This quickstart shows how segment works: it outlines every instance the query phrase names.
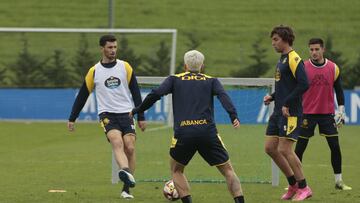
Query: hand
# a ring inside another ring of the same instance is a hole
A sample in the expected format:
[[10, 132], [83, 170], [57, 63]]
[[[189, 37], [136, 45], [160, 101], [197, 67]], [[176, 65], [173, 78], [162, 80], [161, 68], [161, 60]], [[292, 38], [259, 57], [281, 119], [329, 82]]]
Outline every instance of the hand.
[[139, 127], [142, 131], [143, 133], [145, 131], [146, 127], [146, 121], [138, 121], [138, 125]]
[[133, 114], [131, 110], [129, 113], [129, 117], [132, 118], [133, 118]]
[[269, 105], [271, 103], [272, 99], [273, 99], [271, 95], [266, 95], [265, 97], [264, 95], [263, 101], [265, 105]]
[[283, 116], [287, 118], [288, 117], [290, 116], [289, 109], [289, 107], [283, 106], [282, 108], [282, 112]]
[[70, 122], [70, 120], [67, 124], [67, 127], [70, 132], [76, 131], [75, 130], [75, 122]]
[[233, 122], [233, 127], [236, 129], [240, 127], [240, 121], [237, 119], [236, 118]]
[[338, 109], [334, 117], [336, 127], [338, 128], [342, 127], [342, 126], [345, 122], [345, 107], [342, 105], [341, 104], [338, 108]]

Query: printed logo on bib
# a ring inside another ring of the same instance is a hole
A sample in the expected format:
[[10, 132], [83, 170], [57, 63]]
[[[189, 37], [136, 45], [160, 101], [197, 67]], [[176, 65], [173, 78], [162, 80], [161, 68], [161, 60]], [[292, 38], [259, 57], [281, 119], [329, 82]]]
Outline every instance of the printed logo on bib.
[[320, 86], [330, 86], [330, 84], [326, 78], [325, 79], [324, 75], [319, 74], [315, 74], [315, 75], [311, 82], [311, 85]]
[[121, 82], [120, 79], [112, 76], [111, 77], [105, 80], [104, 84], [107, 88], [114, 89], [120, 86]]

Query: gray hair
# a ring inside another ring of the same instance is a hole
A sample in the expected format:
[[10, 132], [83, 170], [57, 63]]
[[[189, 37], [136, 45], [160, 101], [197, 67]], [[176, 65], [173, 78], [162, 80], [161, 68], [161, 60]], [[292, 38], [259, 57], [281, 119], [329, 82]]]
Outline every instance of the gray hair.
[[200, 71], [201, 68], [203, 64], [205, 58], [203, 54], [200, 52], [196, 50], [191, 50], [187, 52], [186, 52], [184, 56], [184, 62], [187, 67], [190, 71]]

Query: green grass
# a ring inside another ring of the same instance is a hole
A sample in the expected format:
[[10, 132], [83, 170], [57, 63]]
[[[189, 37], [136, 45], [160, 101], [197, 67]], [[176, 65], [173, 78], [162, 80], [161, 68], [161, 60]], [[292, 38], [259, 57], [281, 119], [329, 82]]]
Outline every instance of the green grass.
[[[0, 172], [1, 176], [0, 187], [0, 202], [12, 203], [25, 202], [128, 202], [119, 198], [120, 185], [114, 185], [110, 184], [111, 150], [98, 123], [78, 123], [75, 134], [67, 132], [65, 123], [0, 122]], [[358, 170], [360, 166], [359, 149], [355, 144], [360, 142], [358, 133], [360, 126], [346, 126], [340, 131], [343, 160], [343, 176], [346, 183], [353, 187], [353, 191], [335, 191], [329, 152], [325, 139], [319, 136], [314, 137], [310, 143], [304, 158], [304, 168], [307, 180], [314, 192], [314, 196], [308, 202], [320, 202], [337, 203], [358, 202], [360, 197], [358, 185], [360, 181]], [[168, 149], [172, 132], [170, 128], [137, 134], [137, 162], [136, 177], [139, 181], [133, 192], [136, 198], [132, 202], [167, 202], [162, 195], [163, 182], [146, 182], [140, 181], [149, 178], [169, 178]], [[230, 126], [220, 125], [219, 130], [229, 151], [234, 167], [243, 180], [256, 174], [265, 179], [270, 177], [270, 167], [269, 160], [263, 151], [265, 125], [244, 125], [240, 130], [233, 130]], [[224, 183], [191, 183], [191, 190], [194, 202], [203, 203], [232, 202]], [[267, 203], [278, 202], [286, 182], [281, 174], [280, 187], [273, 187], [269, 184], [242, 183], [247, 202], [262, 202]], [[209, 167], [197, 154], [185, 171], [189, 179], [203, 179], [208, 178], [223, 179], [214, 168]], [[67, 193], [48, 193], [49, 189], [65, 189]], [[159, 127], [151, 124], [148, 129]]]
[[[354, 62], [360, 49], [360, 23], [360, 2], [356, 0], [321, 0], [315, 2], [311, 0], [295, 1], [285, 1], [279, 0], [269, 1], [265, 0], [249, 1], [230, 0], [226, 1], [206, 0], [187, 0], [179, 1], [157, 0], [152, 1], [144, 0], [124, 0], [115, 2], [115, 28], [176, 28], [179, 33], [178, 38], [177, 61], [181, 61], [184, 53], [188, 48], [187, 43], [186, 33], [192, 33], [200, 39], [201, 44], [198, 49], [205, 53], [207, 73], [216, 76], [229, 76], [230, 71], [243, 68], [254, 62], [248, 57], [253, 52], [251, 45], [259, 37], [263, 39], [262, 46], [268, 49], [265, 61], [271, 64], [275, 64], [279, 55], [272, 50], [268, 34], [274, 25], [285, 24], [294, 27], [296, 34], [295, 48], [303, 58], [308, 58], [307, 43], [309, 38], [316, 36], [325, 38], [329, 35], [333, 35], [333, 46], [335, 50], [343, 52], [344, 58], [348, 59], [348, 65]], [[8, 27], [27, 27], [104, 28], [108, 27], [108, 0], [95, 0], [90, 3], [85, 0], [72, 1], [68, 0], [59, 1], [33, 0], [29, 1], [17, 0], [0, 2], [0, 18], [1, 26]], [[30, 50], [40, 57], [49, 56], [49, 50], [58, 49], [65, 49], [68, 55], [68, 61], [77, 47], [77, 35], [51, 35], [40, 34], [29, 41]], [[6, 67], [3, 63], [9, 63], [21, 48], [21, 44], [17, 41], [21, 39], [20, 35], [0, 34], [1, 43], [0, 48], [0, 65]], [[157, 46], [153, 46], [154, 39], [150, 38], [141, 39], [132, 39], [129, 44], [138, 53], [144, 53], [152, 55]], [[90, 37], [94, 53], [97, 53], [97, 34], [95, 38]], [[273, 76], [273, 70], [269, 70], [267, 76]]]

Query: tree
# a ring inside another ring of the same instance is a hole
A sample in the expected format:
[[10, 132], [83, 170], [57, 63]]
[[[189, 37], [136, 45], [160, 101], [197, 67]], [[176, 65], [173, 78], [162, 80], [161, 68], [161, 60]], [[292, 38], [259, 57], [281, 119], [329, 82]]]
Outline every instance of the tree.
[[38, 87], [44, 84], [45, 77], [42, 71], [43, 67], [47, 60], [42, 60], [38, 57], [30, 53], [28, 47], [28, 39], [24, 36], [22, 40], [23, 42], [23, 49], [19, 54], [15, 62], [8, 65], [10, 74], [10, 79], [13, 85], [17, 87]]
[[125, 61], [126, 61], [134, 68], [136, 75], [139, 75], [139, 66], [140, 66], [142, 62], [141, 57], [136, 56], [136, 55], [133, 49], [130, 48], [129, 45], [127, 38], [124, 36], [123, 36], [120, 41], [120, 44], [118, 52], [119, 52], [119, 58]]
[[263, 39], [264, 38], [260, 37], [252, 44], [252, 48], [254, 49], [254, 54], [248, 56], [255, 61], [255, 63], [246, 67], [243, 69], [232, 71], [231, 75], [235, 77], [260, 77], [266, 73], [269, 70], [270, 66], [267, 62], [264, 61], [265, 57], [266, 59], [266, 55], [267, 49], [262, 47], [261, 48], [261, 44]]
[[344, 88], [354, 88], [356, 81], [356, 76], [360, 76], [355, 74], [358, 72], [356, 68], [354, 68], [358, 62], [355, 63], [354, 66], [346, 66], [347, 61], [344, 59], [342, 59], [342, 53], [339, 51], [334, 51], [333, 48], [332, 37], [328, 36], [326, 41], [325, 44], [325, 50], [324, 57], [329, 59], [336, 63], [340, 69], [340, 70], [342, 77], [342, 81]]
[[[186, 36], [188, 40], [187, 44], [186, 42], [185, 44], [187, 48], [187, 50], [196, 50], [201, 44], [199, 37], [192, 32], [188, 33], [185, 33]], [[179, 64], [176, 68], [176, 72], [183, 72], [184, 70], [184, 62], [182, 59]]]
[[6, 76], [6, 68], [4, 67], [0, 67], [0, 86], [6, 85], [6, 78], [5, 80]]
[[97, 59], [94, 54], [91, 53], [89, 49], [89, 44], [87, 39], [86, 34], [82, 33], [80, 36], [79, 42], [79, 46], [74, 58], [71, 64], [73, 67], [76, 79], [76, 84], [73, 85], [78, 86], [82, 84], [84, 80], [85, 76], [90, 68], [96, 63]]
[[187, 35], [188, 42], [184, 45], [186, 45], [186, 48], [187, 46], [189, 50], [194, 50], [198, 48], [201, 44], [199, 37], [192, 32], [188, 33], [185, 33], [186, 37]]
[[71, 87], [75, 86], [75, 82], [78, 75], [68, 68], [66, 62], [66, 58], [63, 50], [55, 49], [53, 55], [49, 61], [50, 62], [45, 68], [43, 71], [45, 76], [46, 76], [46, 85], [50, 87]]
[[169, 75], [170, 59], [170, 50], [168, 46], [166, 44], [164, 40], [163, 39], [160, 43], [159, 49], [156, 52], [155, 56], [153, 57], [146, 57], [146, 64], [142, 67], [140, 69], [140, 75], [138, 72], [138, 75], [149, 76], [165, 76]]
[[360, 55], [359, 53], [356, 62], [351, 66], [341, 69], [342, 81], [344, 88], [348, 89], [352, 89], [357, 86], [360, 86], [360, 79], [359, 81], [360, 75]]
[[333, 48], [332, 36], [328, 36], [325, 43], [325, 50], [324, 57], [329, 59], [337, 64], [340, 68], [345, 66], [347, 62], [346, 60], [342, 59], [342, 53], [339, 51], [334, 51]]

